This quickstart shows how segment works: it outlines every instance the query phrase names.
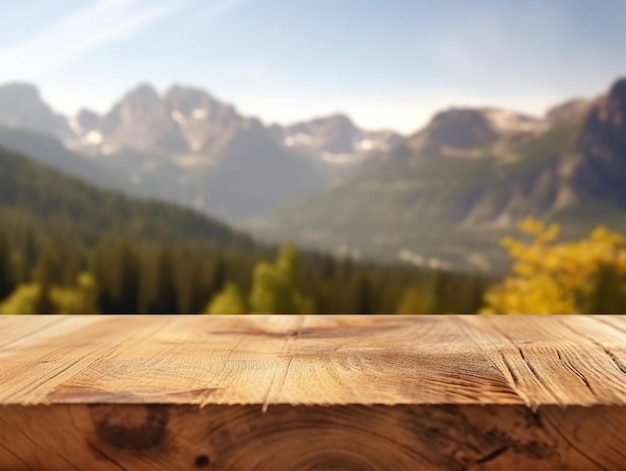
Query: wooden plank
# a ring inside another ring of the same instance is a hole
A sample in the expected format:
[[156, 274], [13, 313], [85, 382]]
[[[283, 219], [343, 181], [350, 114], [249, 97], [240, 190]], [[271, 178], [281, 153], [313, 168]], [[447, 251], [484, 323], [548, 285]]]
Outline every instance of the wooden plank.
[[[523, 406], [456, 405], [384, 406], [371, 407], [358, 405], [293, 407], [286, 405], [272, 406], [264, 414], [258, 406], [208, 406], [202, 409], [181, 405], [135, 405], [63, 405], [27, 407], [9, 406], [0, 413], [0, 468], [14, 470], [30, 469], [149, 470], [189, 470], [200, 469], [244, 471], [375, 470], [621, 470], [626, 460], [624, 437], [625, 415], [605, 405], [591, 408], [546, 406], [535, 412]], [[2, 446], [13, 453], [2, 454]]]
[[[614, 351], [623, 353], [626, 346], [626, 335], [611, 331], [598, 318], [577, 316], [527, 317], [523, 316], [456, 317], [461, 324], [471, 326], [469, 333], [493, 363], [507, 378], [508, 383], [529, 407], [536, 407], [546, 404], [577, 405], [626, 404], [625, 373], [616, 368], [615, 363], [602, 345], [614, 342], [617, 336], [622, 342]], [[585, 336], [584, 332], [591, 333], [592, 337]]]
[[152, 316], [32, 316], [17, 322], [15, 316], [0, 319], [0, 469], [181, 470], [374, 470], [625, 469], [626, 452], [626, 322], [619, 316]]
[[15, 345], [16, 343], [25, 341], [29, 337], [37, 334], [39, 338], [47, 330], [67, 321], [68, 317], [58, 316], [46, 316], [41, 318], [34, 316], [16, 316], [2, 316], [2, 321], [0, 325], [2, 326], [0, 345], [4, 352], [8, 351], [10, 346]]

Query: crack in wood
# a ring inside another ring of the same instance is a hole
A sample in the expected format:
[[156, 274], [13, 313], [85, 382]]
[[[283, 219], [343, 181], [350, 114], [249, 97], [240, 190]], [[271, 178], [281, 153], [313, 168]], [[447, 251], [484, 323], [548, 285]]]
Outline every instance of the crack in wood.
[[603, 347], [604, 352], [609, 356], [613, 363], [622, 374], [626, 375], [626, 365], [623, 364], [617, 355], [609, 349], [605, 347]]
[[[524, 353], [522, 348], [516, 345], [516, 347], [521, 357], [533, 375], [539, 382], [548, 393], [552, 396], [556, 403], [560, 403], [562, 402], [559, 398], [557, 394], [553, 391], [549, 384], [538, 372], [533, 365], [529, 362]], [[507, 335], [506, 337], [513, 343], [513, 342]]]
[[588, 379], [584, 375], [584, 374], [577, 369], [575, 365], [571, 363], [568, 359], [564, 359], [559, 351], [557, 349], [557, 355], [560, 362], [564, 365], [578, 377], [592, 394], [595, 395], [595, 392]]
[[[519, 378], [510, 364], [502, 351], [498, 352], [513, 385], [507, 380], [508, 385], [516, 396], [520, 398], [525, 405], [530, 408], [533, 408], [531, 399], [524, 393], [520, 387]], [[505, 380], [507, 375], [497, 363], [493, 359], [480, 342], [477, 341], [472, 332], [459, 317], [455, 316], [450, 317], [456, 324], [460, 326], [467, 336], [478, 349], [482, 351], [485, 357], [494, 368], [502, 375]]]
[[[297, 339], [307, 317], [303, 315], [304, 316], [300, 316], [298, 324], [294, 330], [287, 335], [281, 349], [281, 355], [288, 355], [287, 365], [282, 373], [275, 371], [273, 375], [264, 398], [262, 406], [262, 411], [267, 413], [271, 399], [272, 394], [277, 395], [283, 387], [292, 364], [293, 360], [293, 356], [292, 352], [293, 348], [293, 344]], [[274, 385], [278, 376], [280, 376], [280, 383], [275, 391], [273, 391]]]
[[504, 453], [509, 450], [510, 446], [506, 445], [499, 448], [498, 448], [484, 456], [476, 460], [476, 464], [484, 464], [494, 460], [500, 456]]
[[[626, 375], [626, 365], [623, 364], [617, 355], [616, 355], [607, 347], [602, 344], [592, 337], [585, 334], [581, 333], [574, 329], [570, 326], [562, 322], [561, 323], [562, 325], [572, 332], [586, 339], [601, 349], [610, 359], [612, 363], [622, 374]], [[606, 324], [606, 322], [602, 322], [600, 323]], [[607, 324], [610, 325], [613, 327], [611, 324]]]
[[129, 469], [127, 468], [112, 457], [107, 453], [101, 449], [91, 442], [88, 442], [88, 446], [95, 455], [95, 456], [112, 464], [122, 471], [129, 471]]

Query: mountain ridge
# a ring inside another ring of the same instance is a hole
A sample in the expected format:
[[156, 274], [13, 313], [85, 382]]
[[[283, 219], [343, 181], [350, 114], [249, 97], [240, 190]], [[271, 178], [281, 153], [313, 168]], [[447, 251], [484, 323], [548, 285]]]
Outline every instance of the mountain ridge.
[[564, 236], [575, 237], [596, 225], [607, 224], [623, 230], [626, 202], [626, 80], [618, 80], [605, 98], [581, 102], [567, 102], [549, 110], [543, 118], [535, 118], [498, 112], [496, 118], [504, 117], [515, 125], [495, 130], [493, 109], [450, 109], [437, 114], [426, 127], [407, 137], [376, 165], [324, 192], [278, 210], [251, 223], [249, 229], [272, 240], [290, 238], [304, 245], [334, 250], [349, 248], [357, 253], [375, 254], [388, 259], [438, 260], [445, 264], [459, 268], [491, 268], [502, 266], [504, 253], [498, 249], [498, 239], [513, 233], [516, 221], [529, 216], [564, 223]]

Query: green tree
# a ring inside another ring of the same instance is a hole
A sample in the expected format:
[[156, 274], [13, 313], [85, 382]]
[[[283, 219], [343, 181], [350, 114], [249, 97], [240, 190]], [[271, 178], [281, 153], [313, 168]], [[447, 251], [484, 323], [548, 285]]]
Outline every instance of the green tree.
[[292, 246], [286, 246], [281, 249], [275, 264], [264, 262], [259, 263], [254, 269], [252, 290], [250, 296], [250, 304], [251, 312], [257, 314], [302, 314], [314, 312], [313, 301], [302, 293], [297, 285], [296, 276], [298, 257], [297, 251]]
[[176, 268], [174, 260], [174, 254], [170, 248], [165, 246], [159, 248], [153, 256], [144, 267], [142, 293], [142, 312], [153, 314], [177, 314], [178, 302], [178, 297], [176, 281]]
[[35, 283], [19, 285], [10, 295], [7, 299], [0, 303], [0, 314], [38, 314], [37, 307], [37, 303], [40, 296], [40, 287]]
[[239, 288], [235, 283], [229, 282], [225, 286], [221, 292], [217, 294], [209, 304], [205, 310], [204, 314], [227, 314], [231, 315], [242, 314], [247, 314], [249, 311], [245, 297]]
[[353, 279], [352, 288], [353, 302], [354, 307], [353, 314], [371, 314], [375, 312], [373, 309], [373, 296], [371, 284], [366, 274], [361, 274]]
[[136, 251], [126, 239], [117, 242], [115, 246], [103, 248], [98, 261], [99, 268], [100, 290], [99, 302], [103, 313], [110, 314], [121, 313], [134, 314], [139, 312], [139, 300], [141, 273], [141, 261]]
[[613, 265], [603, 263], [599, 268], [596, 274], [593, 278], [591, 291], [588, 299], [586, 305], [583, 305], [583, 312], [593, 314], [624, 314], [626, 311], [626, 274]]
[[432, 277], [430, 282], [426, 282], [419, 285], [410, 286], [405, 292], [398, 305], [396, 312], [398, 314], [430, 314], [434, 313], [435, 304], [434, 291], [434, 277]]
[[53, 249], [50, 246], [43, 254], [35, 270], [35, 280], [37, 288], [34, 292], [36, 295], [34, 308], [34, 312], [38, 314], [55, 314], [55, 307], [52, 298], [52, 290], [54, 279], [59, 273], [59, 261]]
[[7, 295], [11, 293], [14, 287], [14, 280], [12, 272], [12, 256], [7, 237], [4, 232], [0, 231], [0, 299], [4, 299]]
[[[0, 306], [0, 314], [97, 314], [97, 287], [93, 276], [83, 272], [78, 278], [74, 286], [66, 287], [55, 285], [49, 285], [45, 294], [42, 285], [35, 283], [24, 284], [17, 287], [13, 292]], [[42, 312], [42, 301], [45, 295], [45, 312]]]
[[91, 274], [84, 272], [77, 277], [76, 284], [71, 287], [60, 287], [56, 286], [52, 288], [51, 295], [52, 301], [55, 307], [55, 312], [61, 314], [98, 314], [97, 297], [98, 290], [96, 282], [94, 278]]

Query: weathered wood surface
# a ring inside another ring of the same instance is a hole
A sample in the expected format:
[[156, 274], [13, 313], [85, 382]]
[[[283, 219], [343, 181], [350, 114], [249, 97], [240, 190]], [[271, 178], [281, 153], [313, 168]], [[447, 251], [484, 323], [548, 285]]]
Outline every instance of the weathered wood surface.
[[405, 470], [626, 470], [626, 316], [495, 317], [477, 316], [127, 316], [10, 316], [0, 318], [0, 470], [234, 470], [238, 471]]

